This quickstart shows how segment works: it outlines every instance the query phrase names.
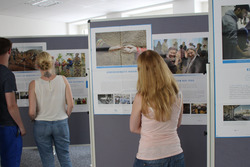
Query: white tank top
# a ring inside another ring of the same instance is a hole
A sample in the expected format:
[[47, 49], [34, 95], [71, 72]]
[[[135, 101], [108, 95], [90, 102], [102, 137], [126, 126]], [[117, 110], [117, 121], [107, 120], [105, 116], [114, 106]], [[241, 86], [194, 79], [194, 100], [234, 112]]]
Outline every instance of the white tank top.
[[[182, 105], [181, 107], [182, 102], [181, 98], [178, 98], [174, 104], [172, 106], [172, 110], [171, 119], [165, 122], [160, 122], [153, 119], [150, 119], [146, 117], [142, 114], [141, 135], [138, 152], [136, 157], [139, 159], [146, 160], [153, 160], [160, 159], [173, 156], [183, 152], [183, 151], [180, 144], [180, 140], [177, 133], [177, 126]], [[149, 116], [153, 118], [154, 114], [153, 108], [149, 108]]]
[[65, 90], [66, 86], [64, 82], [63, 77], [59, 75], [57, 75], [53, 80], [49, 81], [42, 80], [41, 78], [35, 80], [35, 91], [37, 102], [37, 116], [34, 120], [53, 121], [62, 120], [67, 118], [68, 117], [66, 113], [66, 103]]

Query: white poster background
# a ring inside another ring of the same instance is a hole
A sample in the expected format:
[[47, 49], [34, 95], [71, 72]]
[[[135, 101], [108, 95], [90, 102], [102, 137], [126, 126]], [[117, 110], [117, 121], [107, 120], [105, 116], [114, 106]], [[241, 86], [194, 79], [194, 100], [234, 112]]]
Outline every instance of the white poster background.
[[104, 114], [102, 115], [111, 114], [130, 114], [132, 110], [132, 102], [136, 92], [137, 72], [137, 65], [119, 66], [113, 66], [97, 68], [96, 63], [96, 33], [115, 32], [129, 31], [146, 30], [146, 45], [147, 49], [151, 49], [151, 25], [137, 25], [135, 26], [121, 26], [117, 27], [97, 28], [91, 28], [91, 49], [92, 53], [91, 62], [92, 68], [93, 94], [92, 92], [93, 97], [94, 113], [97, 114]]
[[[189, 105], [190, 105], [190, 113], [184, 114], [186, 113], [183, 114], [182, 123], [184, 125], [206, 125], [207, 123], [207, 114], [192, 114], [191, 107], [194, 104], [202, 104], [206, 105], [207, 103], [207, 76], [206, 74], [204, 75], [200, 73], [195, 73], [197, 74], [174, 74], [174, 76], [179, 85], [181, 92], [182, 90], [183, 96], [183, 103]], [[196, 33], [186, 33], [166, 34], [162, 34], [152, 35], [152, 40], [169, 39], [185, 39], [186, 44], [187, 46], [189, 42], [193, 42], [192, 39], [199, 38], [208, 38], [208, 32], [200, 32]], [[181, 43], [177, 45], [181, 45]]]
[[215, 82], [215, 109], [216, 121], [215, 119], [216, 127], [216, 137], [243, 137], [250, 136], [250, 120], [234, 121], [224, 121], [223, 106], [238, 105], [250, 105], [250, 67], [249, 60], [224, 60], [223, 62], [222, 55], [222, 15], [223, 17], [222, 8], [224, 6], [230, 6], [233, 8], [234, 5], [249, 4], [250, 6], [249, 0], [237, 0], [239, 1], [231, 0], [213, 0], [213, 9], [214, 35], [214, 46]]

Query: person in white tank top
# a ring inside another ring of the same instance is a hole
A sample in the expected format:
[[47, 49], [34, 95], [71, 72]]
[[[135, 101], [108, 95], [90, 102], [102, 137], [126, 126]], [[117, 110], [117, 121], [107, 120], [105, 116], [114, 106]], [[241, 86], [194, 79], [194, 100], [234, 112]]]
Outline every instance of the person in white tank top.
[[130, 118], [130, 132], [140, 134], [141, 138], [140, 137], [138, 152], [135, 159], [133, 167], [141, 167], [145, 166], [158, 167], [185, 167], [184, 156], [183, 151], [181, 147], [180, 140], [177, 133], [177, 129], [180, 125], [183, 111], [183, 106], [182, 97], [175, 79], [162, 57], [156, 52], [151, 50], [147, 50], [139, 55], [137, 62], [138, 70], [137, 93], [133, 102], [132, 111]]
[[50, 54], [46, 52], [41, 52], [36, 58], [36, 64], [41, 73], [41, 77], [39, 79], [31, 81], [29, 88], [29, 114], [30, 118], [34, 121], [34, 136], [40, 155], [42, 161], [43, 167], [55, 167], [54, 157], [53, 150], [53, 144], [54, 144], [58, 159], [62, 167], [72, 167], [72, 166], [69, 154], [69, 148], [70, 140], [68, 122], [68, 118], [70, 115], [74, 106], [72, 94], [70, 86], [67, 80], [64, 76], [56, 75], [53, 72], [53, 60]]

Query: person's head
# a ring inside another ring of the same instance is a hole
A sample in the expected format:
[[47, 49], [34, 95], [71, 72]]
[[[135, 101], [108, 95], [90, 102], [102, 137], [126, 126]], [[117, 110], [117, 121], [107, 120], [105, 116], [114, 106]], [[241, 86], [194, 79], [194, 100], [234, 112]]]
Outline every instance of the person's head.
[[45, 52], [41, 52], [41, 54], [40, 52], [36, 58], [36, 64], [39, 69], [43, 71], [47, 71], [52, 69], [53, 65], [53, 61], [52, 57], [49, 53]]
[[201, 48], [202, 44], [201, 43], [197, 43], [197, 48]]
[[242, 18], [244, 18], [248, 15], [249, 9], [249, 5], [245, 4], [247, 5], [236, 5], [234, 11], [234, 12], [238, 18], [244, 19]]
[[176, 58], [177, 50], [175, 47], [170, 47], [168, 50], [168, 52], [167, 57], [170, 61], [175, 62]]
[[137, 91], [141, 94], [142, 98], [142, 113], [146, 116], [148, 116], [148, 107], [150, 106], [154, 109], [155, 113], [155, 119], [159, 121], [165, 121], [170, 119], [171, 115], [171, 105], [175, 102], [176, 96], [179, 90], [177, 83], [168, 67], [162, 57], [156, 52], [151, 50], [147, 50], [140, 54], [137, 60], [138, 68], [138, 72]]
[[186, 52], [187, 52], [187, 58], [191, 58], [192, 59], [197, 55], [196, 50], [194, 46], [189, 46], [189, 47]]
[[0, 56], [5, 55], [8, 51], [9, 53], [10, 54], [12, 46], [12, 42], [8, 39], [1, 37], [0, 38]]

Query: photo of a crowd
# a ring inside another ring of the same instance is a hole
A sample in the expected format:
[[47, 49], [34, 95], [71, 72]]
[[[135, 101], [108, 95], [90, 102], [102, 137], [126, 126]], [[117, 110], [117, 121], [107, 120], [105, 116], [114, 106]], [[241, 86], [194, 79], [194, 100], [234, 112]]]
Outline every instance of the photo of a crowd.
[[66, 77], [85, 77], [86, 75], [85, 53], [67, 53], [65, 54], [61, 53], [55, 54], [57, 55], [52, 54], [53, 57], [55, 62], [55, 73], [58, 75], [63, 75]]
[[195, 73], [201, 73], [205, 74], [206, 72], [206, 65], [208, 62], [208, 38], [194, 38], [192, 39], [160, 39], [154, 40], [154, 50], [161, 55], [164, 59], [169, 68], [173, 74]]

